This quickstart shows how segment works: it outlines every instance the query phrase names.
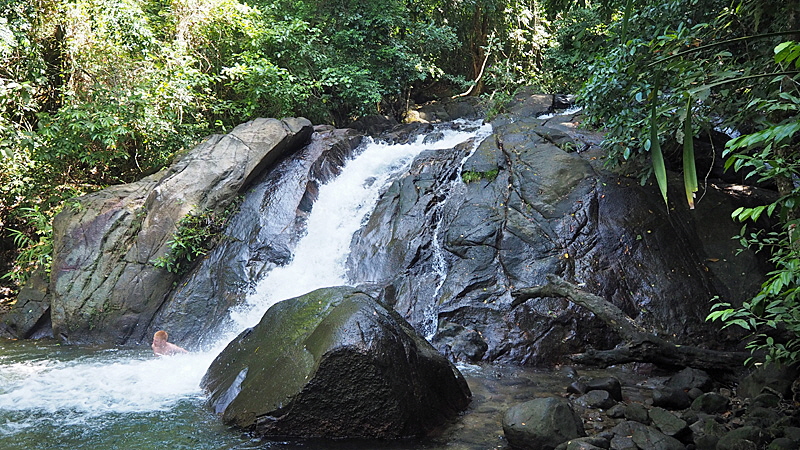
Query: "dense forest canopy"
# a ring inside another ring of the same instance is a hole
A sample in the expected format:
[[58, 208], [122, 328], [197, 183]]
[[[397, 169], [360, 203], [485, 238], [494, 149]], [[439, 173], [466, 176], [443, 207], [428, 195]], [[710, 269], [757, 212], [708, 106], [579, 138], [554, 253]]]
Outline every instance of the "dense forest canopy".
[[[73, 198], [109, 185], [134, 181], [165, 167], [174, 157], [209, 136], [256, 117], [304, 116], [316, 122], [345, 126], [360, 116], [378, 113], [401, 119], [412, 104], [464, 93], [482, 97], [491, 111], [497, 112], [518, 86], [533, 85], [544, 92], [577, 93], [591, 125], [605, 130], [609, 165], [629, 165], [643, 181], [655, 176], [667, 202], [686, 201], [694, 207], [704, 176], [694, 162], [718, 156], [747, 181], [778, 191], [775, 203], [735, 211], [735, 218], [748, 223], [769, 216], [774, 226], [754, 232], [745, 222], [740, 239], [769, 253], [776, 268], [761, 294], [742, 307], [726, 305], [723, 298], [711, 317], [761, 333], [752, 346], [770, 350], [773, 357], [798, 360], [800, 315], [795, 296], [800, 268], [795, 237], [799, 217], [798, 163], [800, 35], [800, 0], [770, 2], [763, 0], [603, 0], [598, 2], [558, 0], [359, 0], [0, 0], [0, 238], [6, 294], [10, 297], [35, 269], [47, 270], [51, 247], [51, 218]], [[666, 198], [666, 168], [683, 172], [686, 199]], [[694, 148], [697, 140], [719, 143], [720, 147]], [[723, 133], [737, 138], [727, 142], [705, 137]]]

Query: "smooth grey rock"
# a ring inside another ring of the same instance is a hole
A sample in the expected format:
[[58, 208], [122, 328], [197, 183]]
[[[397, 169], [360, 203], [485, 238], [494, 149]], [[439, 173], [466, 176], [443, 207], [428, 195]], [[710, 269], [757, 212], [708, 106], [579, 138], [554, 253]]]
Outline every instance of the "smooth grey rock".
[[696, 388], [692, 388], [687, 391], [687, 394], [692, 401], [693, 401], [704, 393], [701, 389], [694, 387]]
[[607, 449], [611, 446], [609, 440], [592, 436], [588, 437], [584, 437], [572, 439], [557, 446], [555, 450], [594, 450]]
[[706, 392], [712, 388], [713, 382], [708, 373], [702, 370], [693, 368], [684, 368], [684, 369], [670, 377], [665, 384], [666, 386], [687, 391], [691, 389], [696, 388]]
[[[706, 192], [709, 207], [690, 211], [678, 201], [668, 215], [655, 189], [608, 172], [592, 160], [591, 151], [567, 152], [554, 143], [555, 136], [565, 135], [582, 147], [596, 145], [590, 134], [576, 133], [570, 116], [542, 121], [527, 113], [551, 104], [552, 96], [538, 96], [528, 91], [519, 93], [506, 114], [493, 121], [494, 135], [482, 142], [457, 171], [468, 151], [465, 147], [422, 152], [407, 173], [391, 185], [362, 229], [354, 237], [348, 261], [348, 275], [355, 283], [368, 282], [385, 286], [382, 298], [425, 335], [436, 335], [438, 324], [455, 323], [478, 332], [488, 347], [482, 360], [536, 365], [556, 363], [565, 355], [585, 352], [587, 347], [614, 348], [620, 338], [582, 308], [560, 298], [534, 298], [511, 310], [513, 289], [545, 283], [547, 274], [565, 275], [621, 308], [647, 330], [687, 338], [683, 344], [714, 342], [723, 348], [726, 342], [717, 329], [705, 321], [708, 306], [695, 300], [719, 295], [741, 301], [760, 288], [760, 278], [740, 275], [764, 273], [760, 258], [751, 253], [737, 254], [736, 243], [720, 236], [740, 231], [728, 222], [735, 203], [724, 191]], [[713, 265], [707, 264], [707, 254], [724, 255]], [[468, 173], [472, 182], [459, 183], [460, 174]], [[727, 227], [713, 232], [704, 223]], [[730, 345], [739, 344], [740, 336], [731, 336]], [[437, 267], [448, 267], [442, 278]]]
[[401, 317], [356, 288], [339, 287], [321, 289], [296, 298], [277, 303], [270, 308], [257, 326], [240, 334], [212, 363], [202, 381], [202, 387], [209, 392], [208, 404], [226, 423], [260, 436], [348, 438], [396, 438], [422, 435], [452, 418], [470, 402], [469, 388], [458, 370], [410, 327]]
[[673, 410], [678, 410], [687, 408], [693, 404], [687, 393], [680, 389], [672, 388], [665, 388], [653, 390], [653, 405], [662, 407]]
[[767, 450], [797, 450], [799, 448], [798, 442], [791, 439], [784, 437], [774, 439], [767, 447]]
[[613, 450], [640, 450], [638, 446], [634, 443], [631, 437], [627, 436], [619, 435], [615, 435], [610, 442], [610, 448]]
[[627, 406], [622, 403], [618, 403], [607, 410], [607, 415], [612, 418], [617, 418], [617, 419], [625, 417], [625, 411]]
[[785, 398], [789, 398], [792, 394], [791, 390], [792, 382], [798, 377], [798, 369], [774, 363], [769, 363], [760, 366], [741, 380], [737, 388], [738, 395], [744, 398], [754, 398], [763, 393], [769, 393], [776, 394]]
[[[685, 446], [676, 439], [662, 433], [654, 428], [645, 425], [638, 422], [628, 421], [624, 421], [617, 425], [612, 430], [616, 436], [629, 436], [638, 448], [652, 450], [685, 450]], [[613, 439], [612, 441], [612, 449], [613, 447]]]
[[790, 426], [789, 427], [785, 427], [782, 431], [784, 436], [798, 442], [800, 442], [800, 427]]
[[652, 422], [652, 425], [666, 435], [679, 438], [688, 431], [686, 422], [665, 409], [658, 407], [654, 407], [649, 412], [649, 416]]
[[691, 405], [691, 408], [696, 411], [711, 414], [715, 414], [723, 412], [727, 410], [730, 404], [730, 399], [720, 394], [711, 392], [702, 395], [694, 400]]
[[758, 427], [752, 426], [744, 426], [730, 431], [721, 437], [718, 442], [716, 448], [718, 450], [745, 450], [756, 449], [767, 442], [768, 437], [764, 430]]
[[601, 378], [591, 379], [586, 382], [587, 391], [599, 390], [603, 390], [608, 392], [615, 401], [622, 401], [622, 388], [619, 379], [612, 377]]
[[488, 346], [478, 332], [472, 329], [468, 329], [458, 324], [452, 323], [447, 323], [440, 327], [439, 333], [433, 338], [431, 342], [438, 350], [449, 358], [454, 361], [476, 362], [480, 361], [487, 350]]
[[49, 278], [41, 270], [33, 273], [27, 283], [23, 286], [9, 312], [1, 316], [0, 329], [0, 336], [5, 335], [10, 338], [28, 339], [33, 338], [53, 338], [50, 311]]
[[776, 407], [780, 404], [780, 399], [777, 395], [770, 393], [763, 393], [758, 395], [752, 399], [752, 406], [757, 406], [771, 408]]
[[503, 420], [503, 429], [507, 440], [513, 448], [525, 450], [553, 450], [561, 443], [578, 437], [586, 436], [581, 418], [572, 408], [567, 400], [556, 397], [548, 397], [535, 399], [512, 407], [505, 414]]
[[604, 390], [593, 390], [595, 391], [590, 391], [576, 399], [575, 398], [575, 403], [586, 408], [599, 409], [607, 409], [615, 405], [616, 403], [609, 392]]
[[767, 408], [759, 406], [751, 406], [747, 411], [744, 417], [746, 424], [756, 426], [763, 428], [768, 428], [779, 421], [784, 416], [771, 408]]
[[154, 266], [153, 261], [169, 253], [169, 244], [180, 220], [188, 215], [209, 212], [220, 214], [234, 202], [237, 196], [279, 159], [304, 146], [312, 132], [311, 122], [301, 118], [288, 118], [281, 121], [274, 119], [259, 119], [237, 126], [228, 135], [211, 137], [184, 155], [166, 170], [134, 183], [114, 186], [79, 198], [53, 220], [53, 254], [50, 285], [52, 326], [54, 335], [66, 343], [98, 343], [117, 344], [138, 343], [150, 339], [153, 331], [152, 320], [179, 278], [176, 274]]
[[723, 425], [716, 421], [715, 416], [707, 415], [701, 415], [698, 420], [690, 425], [690, 429], [692, 432], [692, 439], [698, 450], [715, 450], [718, 440], [728, 431]]
[[694, 436], [693, 440], [696, 450], [716, 450], [719, 437], [711, 435], [702, 435], [700, 436]]
[[573, 381], [567, 388], [567, 392], [571, 394], [581, 395], [585, 394], [588, 390], [588, 386], [584, 382], [580, 381]]
[[643, 405], [639, 403], [631, 403], [625, 407], [624, 414], [626, 419], [644, 424], [649, 424], [650, 422], [648, 409]]

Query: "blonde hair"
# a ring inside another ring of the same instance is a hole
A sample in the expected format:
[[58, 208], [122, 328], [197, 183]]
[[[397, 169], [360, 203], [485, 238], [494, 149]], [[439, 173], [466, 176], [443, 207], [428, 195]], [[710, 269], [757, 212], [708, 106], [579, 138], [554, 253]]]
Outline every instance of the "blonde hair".
[[156, 332], [154, 336], [154, 339], [158, 340], [162, 340], [167, 341], [168, 339], [168, 334], [167, 332], [163, 330], [160, 330]]

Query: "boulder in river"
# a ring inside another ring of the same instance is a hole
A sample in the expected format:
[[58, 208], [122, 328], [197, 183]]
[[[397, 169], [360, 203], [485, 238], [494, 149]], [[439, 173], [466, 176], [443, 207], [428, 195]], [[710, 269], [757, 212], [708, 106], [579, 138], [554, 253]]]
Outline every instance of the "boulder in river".
[[170, 253], [170, 242], [184, 217], [206, 213], [220, 214], [234, 202], [237, 196], [279, 159], [305, 145], [312, 132], [311, 122], [302, 118], [283, 119], [257, 119], [238, 126], [228, 134], [213, 136], [177, 160], [170, 168], [135, 183], [114, 186], [77, 199], [74, 206], [65, 209], [54, 220], [53, 255], [50, 284], [52, 328], [55, 336], [68, 343], [99, 342], [113, 344], [144, 341], [152, 335], [151, 323], [180, 275], [154, 265], [155, 260]]
[[545, 397], [536, 399], [516, 405], [507, 410], [503, 419], [503, 427], [504, 433], [512, 448], [524, 450], [553, 450], [562, 443], [571, 439], [585, 436], [584, 426], [581, 417], [573, 409], [568, 400], [556, 397]]
[[383, 306], [361, 290], [347, 287], [318, 289], [306, 295], [275, 304], [267, 312], [258, 325], [242, 333], [214, 360], [201, 384], [209, 393], [209, 406], [222, 416], [224, 422], [262, 436], [349, 438], [394, 438], [420, 436], [445, 423], [469, 404], [471, 395], [464, 379], [455, 367], [412, 329], [400, 315]]

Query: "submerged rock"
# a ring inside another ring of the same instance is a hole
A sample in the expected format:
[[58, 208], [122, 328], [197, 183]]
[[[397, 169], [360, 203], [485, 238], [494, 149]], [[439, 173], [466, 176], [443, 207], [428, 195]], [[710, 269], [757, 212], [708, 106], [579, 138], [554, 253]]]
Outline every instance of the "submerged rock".
[[339, 287], [321, 289], [300, 297], [280, 302], [269, 309], [257, 326], [242, 333], [212, 363], [201, 384], [210, 393], [209, 404], [227, 423], [263, 436], [351, 438], [395, 438], [422, 435], [446, 422], [467, 406], [471, 395], [465, 381], [457, 369], [422, 338], [396, 313], [382, 306], [366, 294], [354, 288]]
[[504, 433], [512, 448], [524, 450], [552, 450], [561, 444], [571, 439], [585, 436], [582, 420], [567, 400], [556, 397], [546, 397], [532, 400], [512, 407], [505, 414], [503, 420], [503, 427]]

